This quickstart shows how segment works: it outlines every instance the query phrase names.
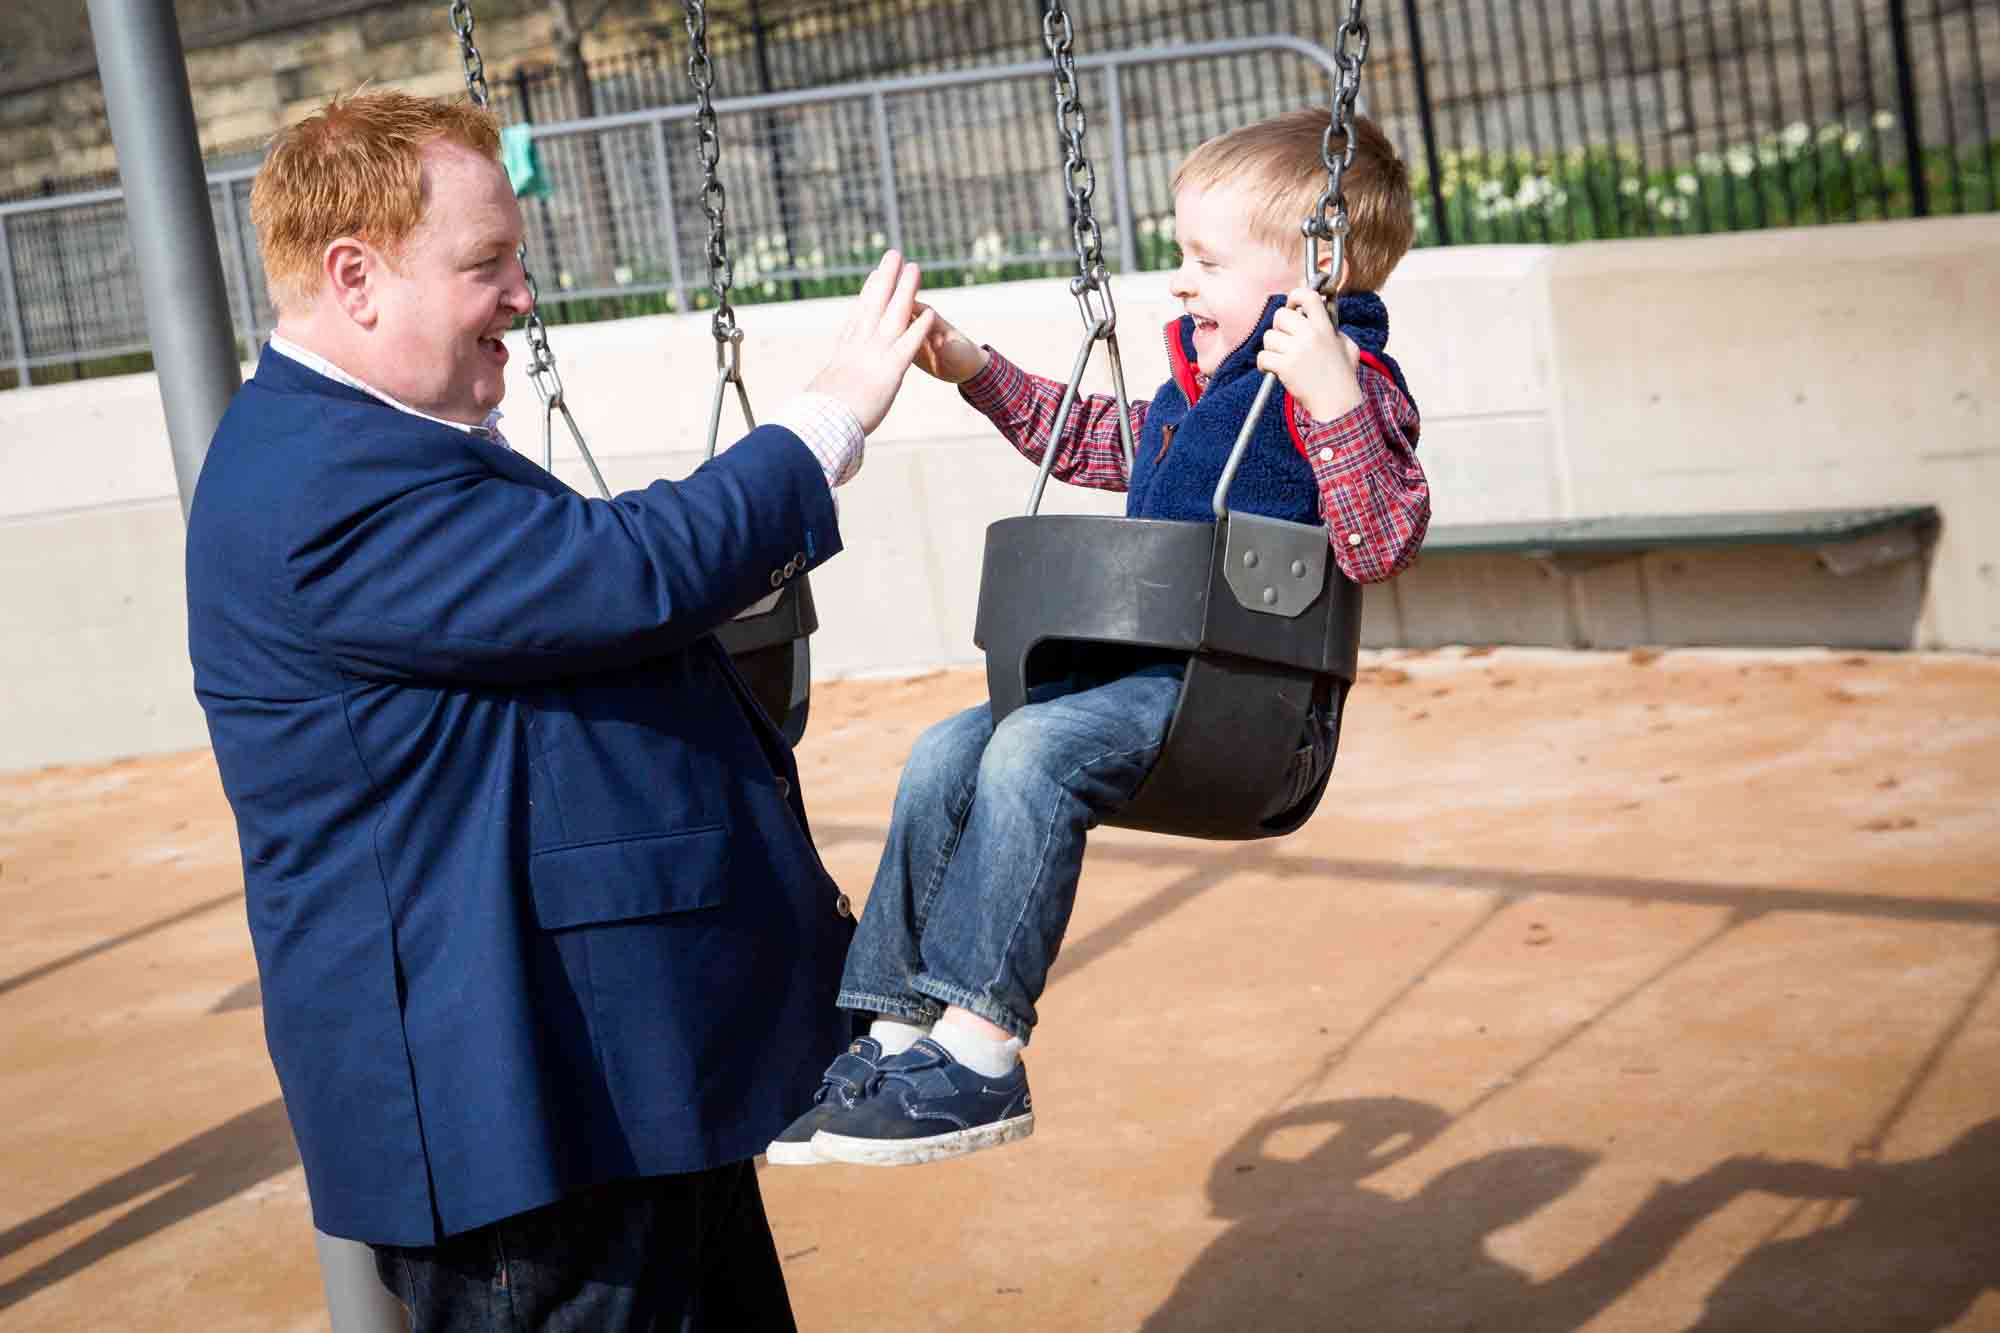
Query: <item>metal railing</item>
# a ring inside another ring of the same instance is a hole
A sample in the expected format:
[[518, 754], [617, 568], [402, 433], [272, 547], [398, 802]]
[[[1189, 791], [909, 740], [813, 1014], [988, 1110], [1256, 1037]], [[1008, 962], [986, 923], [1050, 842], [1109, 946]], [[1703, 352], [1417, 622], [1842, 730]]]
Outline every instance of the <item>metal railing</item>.
[[[1652, 236], [2000, 208], [2000, 3], [1975, 0], [1404, 0], [1372, 6], [1369, 109], [1413, 168], [1420, 245]], [[1037, 46], [1037, 0], [835, 0], [733, 25], [716, 41], [717, 90], [729, 92], [723, 152], [739, 303], [846, 291], [875, 251], [896, 239], [943, 283], [1059, 272], [1067, 231], [1058, 146], [1046, 125], [1046, 88], [994, 61]], [[677, 42], [592, 64], [589, 104], [621, 113], [581, 124], [549, 113], [586, 104], [567, 78], [525, 67], [494, 75], [494, 110], [536, 137], [553, 193], [525, 202], [531, 255], [550, 322], [701, 306], [695, 155]], [[1170, 172], [1188, 148], [1223, 129], [1323, 98], [1336, 8], [1318, 0], [1092, 0], [1082, 49], [1093, 146], [1115, 171], [1108, 253], [1125, 268], [1166, 263]], [[0, 385], [144, 364], [144, 328], [115, 189], [49, 197], [0, 204]], [[246, 171], [213, 173], [219, 247], [246, 348], [271, 322], [246, 206]], [[1150, 63], [1102, 72], [1133, 49], [1151, 50]], [[1270, 39], [1322, 51], [1308, 59]]]
[[[806, 294], [808, 282], [839, 289], [866, 274], [885, 244], [904, 250], [935, 274], [999, 277], [1018, 267], [1051, 269], [1065, 261], [1068, 225], [1053, 146], [1023, 133], [1010, 100], [979, 107], [979, 89], [1047, 77], [1037, 61], [718, 100], [714, 108], [724, 119], [778, 119], [787, 137], [788, 189], [799, 215], [772, 229], [773, 164], [750, 134], [725, 130], [722, 172], [730, 186], [738, 300]], [[698, 280], [701, 233], [691, 103], [528, 127], [551, 186], [547, 197], [524, 200], [529, 249], [546, 307], [654, 296], [654, 309], [700, 310], [710, 298]], [[141, 297], [124, 230], [121, 190], [103, 190], [0, 204], [0, 379], [26, 384], [40, 368], [143, 356], [147, 349]], [[1140, 209], [1122, 92], [1124, 69], [1254, 56], [1295, 59], [1330, 81], [1336, 68], [1329, 51], [1295, 37], [1273, 35], [1078, 56], [1077, 67], [1096, 75], [1091, 123], [1111, 165], [1113, 218], [1105, 233], [1119, 269], [1140, 269], [1168, 240], [1151, 222], [1168, 208], [1160, 162], [1187, 144], [1148, 148], [1158, 183]], [[247, 209], [252, 166], [208, 176], [234, 325], [248, 361], [275, 322]], [[916, 137], [963, 135], [950, 157], [962, 173], [912, 186], [901, 148]], [[989, 208], [977, 218], [939, 201], [967, 187], [983, 191]], [[983, 163], [971, 144], [993, 152]]]
[[[123, 190], [109, 188], [62, 196], [0, 203], [0, 372], [11, 372], [13, 385], [28, 384], [35, 369], [128, 357], [145, 358], [149, 351], [139, 279], [126, 230]], [[211, 211], [216, 221], [219, 253], [228, 282], [232, 323], [250, 360], [270, 322], [261, 263], [247, 214], [249, 189], [255, 167], [208, 174]]]
[[[836, 154], [847, 195], [839, 214], [785, 216], [780, 236], [757, 229], [732, 241], [739, 283], [772, 286], [866, 276], [883, 244], [903, 251], [933, 274], [1066, 264], [1068, 227], [1052, 148], [1040, 161], [1001, 160], [983, 172], [975, 162], [957, 176], [958, 185], [1004, 179], [1018, 198], [986, 212], [990, 230], [968, 238], [963, 228], [929, 210], [906, 209], [894, 101], [931, 93], [1048, 77], [1044, 62], [1022, 62], [716, 101], [717, 113], [741, 117], [781, 111], [793, 115], [788, 158], [809, 162], [832, 142], [866, 145], [859, 161], [851, 148]], [[700, 283], [689, 282], [681, 219], [695, 210], [690, 147], [675, 144], [672, 130], [696, 116], [688, 104], [524, 127], [539, 148], [551, 182], [550, 198], [531, 205], [530, 235], [560, 218], [568, 235], [589, 238], [580, 214], [615, 220], [611, 269], [589, 251], [556, 272], [554, 299], [580, 300], [669, 292], [677, 309], [701, 308]], [[1337, 71], [1330, 51], [1296, 37], [1272, 35], [1077, 56], [1076, 67], [1099, 75], [1091, 119], [1110, 158], [1113, 216], [1106, 231], [1123, 272], [1142, 268], [1142, 241], [1150, 234], [1140, 224], [1168, 211], [1169, 200], [1135, 200], [1123, 96], [1123, 70], [1165, 63], [1272, 54], [1301, 58], [1332, 79]], [[770, 189], [771, 165], [753, 142], [726, 150], [724, 172], [735, 199], [745, 187]], [[596, 173], [605, 181], [606, 198], [592, 201], [586, 181]], [[658, 273], [642, 277], [627, 266], [657, 256]], [[794, 172], [793, 187], [830, 185], [809, 171], [802, 182]], [[984, 140], [1019, 139], [1005, 126]], [[594, 150], [603, 170], [585, 168], [584, 158]], [[564, 155], [549, 149], [567, 142], [577, 150]], [[1049, 243], [1022, 246], [1023, 237]]]
[[[1370, 7], [1377, 70], [1369, 85], [1375, 114], [1415, 168], [1422, 199], [1419, 244], [1563, 240], [1698, 232], [2000, 208], [2000, 5], [1986, 0], [1403, 0]], [[826, 6], [793, 6], [760, 22], [754, 7], [734, 24], [730, 50], [716, 61], [730, 92], [763, 92], [1004, 59], [1035, 41], [1037, 0], [842, 0]], [[1278, 32], [1330, 47], [1339, 11], [1321, 0], [1092, 0], [1079, 49], [1107, 49]], [[1193, 74], [1154, 70], [1128, 87], [1134, 133], [1169, 115], [1187, 145], [1239, 122], [1317, 99], [1316, 70], [1247, 59], [1213, 64]], [[671, 48], [643, 48], [592, 64], [587, 93], [559, 70], [525, 64], [496, 86], [496, 110], [512, 121], [643, 107], [679, 101], [679, 69]]]

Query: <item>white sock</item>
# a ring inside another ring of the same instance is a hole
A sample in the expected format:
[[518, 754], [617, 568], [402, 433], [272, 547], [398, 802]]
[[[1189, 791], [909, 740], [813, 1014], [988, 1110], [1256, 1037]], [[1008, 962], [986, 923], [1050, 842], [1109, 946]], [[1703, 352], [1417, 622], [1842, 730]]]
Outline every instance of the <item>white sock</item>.
[[958, 1062], [987, 1077], [998, 1078], [1010, 1073], [1019, 1062], [1023, 1042], [1017, 1037], [999, 1041], [954, 1023], [947, 1018], [937, 1023], [929, 1034], [932, 1040], [942, 1047]]
[[881, 1045], [884, 1056], [892, 1056], [908, 1050], [916, 1041], [930, 1033], [929, 1028], [886, 1017], [878, 1016], [871, 1023], [868, 1034]]

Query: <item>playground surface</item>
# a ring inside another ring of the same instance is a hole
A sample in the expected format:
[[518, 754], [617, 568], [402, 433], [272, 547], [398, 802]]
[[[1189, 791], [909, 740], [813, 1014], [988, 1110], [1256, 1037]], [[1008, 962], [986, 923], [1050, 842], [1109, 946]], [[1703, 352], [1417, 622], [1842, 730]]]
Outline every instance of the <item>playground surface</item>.
[[[2000, 657], [1820, 653], [1447, 651], [1366, 655], [1328, 800], [1304, 831], [1274, 843], [1212, 844], [1107, 830], [1094, 835], [1074, 923], [1028, 1056], [1040, 1124], [1025, 1144], [927, 1168], [767, 1168], [761, 1176], [801, 1327], [808, 1330], [1761, 1330], [2000, 1330]], [[206, 751], [0, 777], [0, 1330], [314, 1330], [326, 1324], [305, 1194], [263, 1042], [232, 824]], [[809, 808], [830, 869], [857, 898], [866, 893], [901, 758], [923, 726], [984, 696], [976, 671], [820, 684], [801, 758]]]

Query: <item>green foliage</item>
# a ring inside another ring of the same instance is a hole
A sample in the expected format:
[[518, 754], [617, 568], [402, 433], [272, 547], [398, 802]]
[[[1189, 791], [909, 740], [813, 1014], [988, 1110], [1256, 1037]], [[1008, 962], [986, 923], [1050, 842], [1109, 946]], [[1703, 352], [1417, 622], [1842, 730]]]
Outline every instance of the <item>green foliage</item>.
[[[31, 385], [55, 384], [100, 377], [149, 372], [154, 368], [151, 352], [142, 351], [107, 357], [85, 357], [75, 361], [55, 362], [32, 367], [29, 376]], [[0, 390], [19, 387], [19, 373], [11, 363], [0, 364]]]
[[[1692, 163], [1659, 167], [1628, 148], [1573, 149], [1563, 154], [1448, 152], [1441, 155], [1439, 184], [1452, 243], [1567, 241], [1700, 233], [1914, 216], [1915, 209], [1902, 138], [1892, 115], [1882, 111], [1864, 129], [1832, 124], [1813, 129], [1800, 122], [1750, 143], [1697, 152]], [[1932, 147], [1923, 151], [1924, 173], [1932, 214], [1989, 209], [2000, 203], [2000, 141], [1962, 150], [1955, 162], [1949, 149]], [[1419, 245], [1439, 243], [1429, 178], [1421, 171], [1414, 178]]]

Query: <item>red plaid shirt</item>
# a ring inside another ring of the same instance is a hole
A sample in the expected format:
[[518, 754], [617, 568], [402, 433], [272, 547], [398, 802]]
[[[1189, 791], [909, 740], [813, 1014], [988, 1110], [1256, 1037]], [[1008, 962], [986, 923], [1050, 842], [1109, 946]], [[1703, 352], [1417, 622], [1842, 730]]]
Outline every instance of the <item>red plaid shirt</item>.
[[[1339, 569], [1356, 583], [1388, 580], [1410, 564], [1422, 542], [1432, 512], [1428, 482], [1414, 453], [1419, 433], [1418, 412], [1387, 374], [1364, 360], [1358, 373], [1363, 402], [1333, 422], [1318, 422], [1291, 398], [1296, 433], [1319, 488], [1319, 507]], [[959, 387], [966, 401], [986, 416], [1026, 459], [1038, 466], [1065, 388], [1061, 382], [1027, 373], [990, 348], [988, 367]], [[1080, 397], [1070, 414], [1050, 472], [1058, 479], [1079, 486], [1123, 492], [1129, 481], [1112, 395]], [[1129, 403], [1132, 437], [1140, 437], [1150, 402]]]

